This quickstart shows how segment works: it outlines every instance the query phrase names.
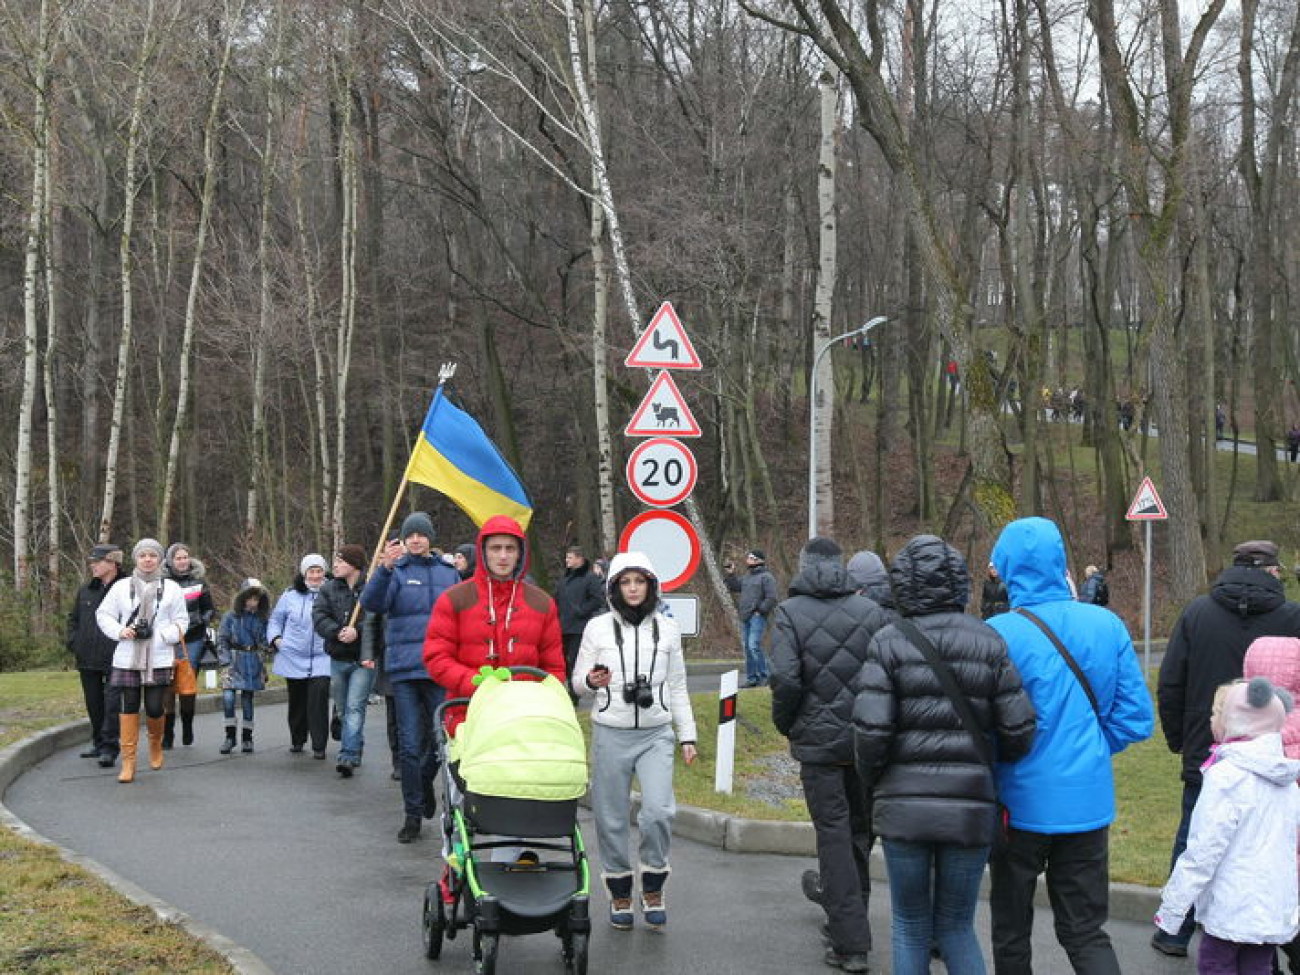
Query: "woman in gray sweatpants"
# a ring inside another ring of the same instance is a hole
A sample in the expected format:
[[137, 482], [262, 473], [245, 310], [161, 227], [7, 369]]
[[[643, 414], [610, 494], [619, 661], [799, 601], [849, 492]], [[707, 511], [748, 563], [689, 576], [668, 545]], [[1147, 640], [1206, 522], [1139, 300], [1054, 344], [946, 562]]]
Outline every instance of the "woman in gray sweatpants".
[[[689, 764], [696, 758], [696, 728], [688, 694], [679, 627], [659, 611], [659, 585], [651, 562], [642, 552], [617, 554], [607, 574], [606, 590], [611, 612], [593, 618], [586, 626], [571, 678], [575, 692], [594, 699], [592, 706], [592, 805], [605, 882], [610, 898], [610, 922], [615, 929], [628, 930], [633, 926], [632, 891], [639, 872], [643, 918], [646, 924], [659, 929], [666, 924], [664, 888], [670, 870], [668, 857], [675, 806], [672, 782], [676, 743], [680, 741], [684, 760]], [[641, 787], [639, 862], [635, 872], [630, 856], [630, 793], [634, 775]]]

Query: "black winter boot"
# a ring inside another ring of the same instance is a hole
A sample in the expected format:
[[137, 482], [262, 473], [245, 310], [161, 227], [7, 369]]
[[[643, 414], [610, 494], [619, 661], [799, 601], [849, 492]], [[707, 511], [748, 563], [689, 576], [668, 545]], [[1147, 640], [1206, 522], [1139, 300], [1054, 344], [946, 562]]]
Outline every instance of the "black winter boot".
[[175, 713], [169, 713], [165, 715], [165, 721], [162, 738], [162, 748], [165, 750], [172, 750], [174, 743], [174, 733], [176, 718]]
[[253, 746], [253, 731], [251, 727], [244, 727], [242, 730], [241, 753], [252, 753], [254, 749]]
[[226, 755], [231, 753], [234, 749], [236, 740], [235, 731], [235, 725], [228, 723], [225, 727], [225, 739], [219, 750], [221, 754]]
[[182, 728], [182, 745], [188, 747], [194, 743], [194, 733], [193, 728], [196, 697], [192, 695], [185, 695], [178, 698], [180, 716]]

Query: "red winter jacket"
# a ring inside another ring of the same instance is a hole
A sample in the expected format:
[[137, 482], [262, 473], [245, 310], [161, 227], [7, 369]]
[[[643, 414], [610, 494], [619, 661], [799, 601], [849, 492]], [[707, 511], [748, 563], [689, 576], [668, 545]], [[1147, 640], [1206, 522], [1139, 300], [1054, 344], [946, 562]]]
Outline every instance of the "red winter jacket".
[[[433, 680], [446, 689], [448, 697], [471, 697], [477, 687], [471, 682], [483, 666], [533, 666], [547, 671], [563, 682], [566, 675], [558, 613], [553, 599], [539, 588], [523, 581], [528, 565], [527, 539], [518, 523], [509, 517], [495, 516], [484, 522], [476, 542], [477, 559], [473, 577], [445, 591], [436, 601], [427, 627], [423, 652], [424, 663]], [[519, 538], [522, 556], [512, 578], [504, 581], [490, 577], [483, 547], [488, 536], [505, 534]], [[452, 735], [465, 715], [462, 707], [447, 711], [447, 729]]]

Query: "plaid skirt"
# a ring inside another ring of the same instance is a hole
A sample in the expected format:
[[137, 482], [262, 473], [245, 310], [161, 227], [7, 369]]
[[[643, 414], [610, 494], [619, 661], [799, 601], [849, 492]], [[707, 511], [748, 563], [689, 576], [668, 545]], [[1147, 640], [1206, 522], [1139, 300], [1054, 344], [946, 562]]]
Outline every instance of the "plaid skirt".
[[140, 687], [144, 685], [171, 685], [173, 678], [173, 670], [170, 666], [163, 668], [155, 668], [147, 675], [149, 679], [144, 679], [146, 675], [144, 671], [113, 668], [110, 677], [110, 685], [120, 687]]

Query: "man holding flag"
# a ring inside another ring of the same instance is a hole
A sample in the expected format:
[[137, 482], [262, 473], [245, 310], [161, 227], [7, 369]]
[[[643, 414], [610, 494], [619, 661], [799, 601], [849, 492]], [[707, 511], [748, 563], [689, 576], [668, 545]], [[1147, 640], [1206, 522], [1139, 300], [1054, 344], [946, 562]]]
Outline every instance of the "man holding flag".
[[[390, 541], [377, 555], [378, 564], [359, 599], [365, 610], [387, 616], [385, 670], [392, 684], [398, 729], [398, 756], [405, 818], [397, 837], [400, 843], [412, 843], [421, 833], [421, 818], [432, 818], [436, 811], [433, 783], [440, 763], [433, 728], [433, 712], [445, 697], [444, 689], [431, 679], [423, 660], [424, 640], [433, 606], [443, 592], [461, 581], [456, 570], [430, 554], [435, 532], [429, 515], [417, 511], [403, 522], [400, 541]], [[493, 515], [505, 515], [515, 520], [521, 537], [532, 515], [532, 503], [522, 483], [474, 418], [445, 399], [442, 386], [455, 372], [454, 364], [442, 366], [440, 380], [414, 446], [384, 530], [392, 523], [408, 482], [415, 482], [436, 489], [454, 501], [479, 527]]]

